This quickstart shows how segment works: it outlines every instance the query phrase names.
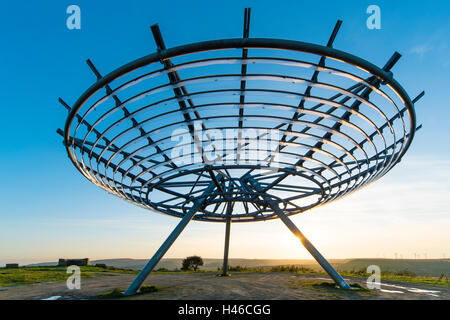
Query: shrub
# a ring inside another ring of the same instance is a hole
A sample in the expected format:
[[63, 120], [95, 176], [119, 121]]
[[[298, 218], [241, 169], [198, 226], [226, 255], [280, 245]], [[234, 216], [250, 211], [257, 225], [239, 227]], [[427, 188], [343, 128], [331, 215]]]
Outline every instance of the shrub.
[[198, 267], [203, 265], [204, 264], [202, 258], [199, 256], [189, 256], [182, 261], [182, 267], [181, 269], [185, 271], [190, 270], [197, 271]]

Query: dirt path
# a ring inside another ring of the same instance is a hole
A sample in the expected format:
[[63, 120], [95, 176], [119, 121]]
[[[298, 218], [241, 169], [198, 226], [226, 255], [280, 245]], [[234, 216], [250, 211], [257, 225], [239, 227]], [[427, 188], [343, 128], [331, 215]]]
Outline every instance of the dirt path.
[[[145, 284], [152, 284], [162, 288], [158, 292], [135, 296], [129, 298], [136, 299], [191, 299], [196, 300], [206, 299], [223, 300], [266, 299], [300, 299], [304, 300], [319, 299], [450, 299], [450, 288], [425, 285], [394, 282], [382, 283], [382, 290], [370, 291], [347, 291], [316, 285], [322, 282], [331, 280], [323, 275], [313, 275], [281, 273], [236, 273], [229, 277], [218, 277], [212, 273], [185, 274], [179, 273], [171, 274], [152, 274]], [[136, 275], [126, 274], [112, 274], [88, 279], [82, 279], [81, 290], [68, 290], [64, 282], [43, 283], [27, 286], [4, 288], [0, 288], [0, 299], [43, 299], [55, 296], [60, 296], [64, 299], [89, 299], [114, 288], [126, 288]], [[358, 283], [365, 287], [365, 279], [345, 278], [351, 283]]]

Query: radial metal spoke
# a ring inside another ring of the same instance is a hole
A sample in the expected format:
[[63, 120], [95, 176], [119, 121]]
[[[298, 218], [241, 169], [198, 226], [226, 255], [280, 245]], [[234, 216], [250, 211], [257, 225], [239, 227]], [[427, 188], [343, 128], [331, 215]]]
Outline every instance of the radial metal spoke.
[[[112, 95], [117, 107], [121, 107], [124, 113], [124, 117], [129, 117], [130, 113], [126, 107], [122, 105], [122, 103], [116, 94], [112, 94], [113, 91], [110, 86], [106, 83], [105, 88], [108, 95]], [[144, 129], [140, 126], [137, 121], [134, 117], [130, 117], [133, 127], [138, 128], [139, 132], [140, 132], [141, 136], [145, 136], [147, 140], [149, 145], [154, 145], [154, 141], [147, 134]], [[99, 71], [94, 65], [90, 59], [88, 59], [87, 62], [88, 65], [96, 76], [99, 81], [102, 77]], [[174, 169], [176, 166], [166, 154], [155, 144], [155, 148]]]
[[[388, 72], [395, 64], [401, 56], [398, 52], [395, 52], [393, 56], [389, 60], [383, 68], [384, 71]], [[304, 155], [307, 157], [312, 157], [315, 152], [314, 148], [315, 149], [323, 147], [323, 142], [319, 142]], [[278, 183], [285, 179], [288, 175], [284, 175], [265, 188], [264, 191], [265, 192]], [[368, 98], [370, 94], [373, 90], [370, 88], [366, 88], [361, 95], [361, 98], [366, 99]], [[357, 111], [362, 102], [360, 101], [355, 101], [350, 108]], [[341, 118], [344, 120], [348, 120], [352, 113], [347, 110]], [[342, 124], [341, 122], [337, 122], [332, 128], [334, 130], [339, 130]], [[328, 140], [332, 137], [332, 133], [328, 131], [328, 133], [324, 135], [323, 140]], [[382, 82], [378, 79], [373, 81], [373, 86], [377, 86]], [[295, 166], [300, 166], [303, 164], [304, 160], [302, 158]], [[369, 138], [365, 140], [370, 141]]]

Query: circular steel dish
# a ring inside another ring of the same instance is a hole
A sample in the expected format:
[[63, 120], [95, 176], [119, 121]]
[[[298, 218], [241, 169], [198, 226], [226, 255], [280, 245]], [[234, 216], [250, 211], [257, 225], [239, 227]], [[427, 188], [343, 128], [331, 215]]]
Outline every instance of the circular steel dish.
[[[380, 178], [399, 162], [411, 144], [416, 126], [414, 107], [407, 93], [393, 77], [388, 63], [383, 69], [362, 59], [331, 47], [289, 40], [242, 38], [201, 42], [158, 51], [129, 63], [98, 79], [74, 104], [65, 124], [64, 137], [68, 155], [78, 170], [94, 184], [119, 197], [143, 207], [180, 218], [201, 199], [202, 203], [193, 220], [225, 222], [228, 213], [234, 223], [278, 218], [266, 201], [276, 201], [287, 215], [293, 215], [338, 199]], [[190, 153], [180, 153], [183, 147], [189, 148]], [[259, 146], [264, 140], [266, 149]]]

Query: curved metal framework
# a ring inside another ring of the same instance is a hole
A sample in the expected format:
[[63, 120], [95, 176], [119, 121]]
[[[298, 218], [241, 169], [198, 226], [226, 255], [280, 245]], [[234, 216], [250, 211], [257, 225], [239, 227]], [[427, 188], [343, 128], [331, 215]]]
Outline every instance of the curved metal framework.
[[[166, 49], [157, 25], [151, 27], [159, 51], [127, 64], [102, 77], [89, 59], [88, 64], [99, 79], [76, 102], [71, 108], [61, 100], [70, 112], [62, 133], [68, 155], [77, 169], [94, 184], [121, 198], [143, 207], [181, 218], [191, 214], [194, 220], [221, 222], [249, 222], [278, 218], [280, 209], [287, 217], [338, 199], [382, 177], [400, 161], [410, 145], [416, 130], [414, 104], [423, 94], [412, 101], [390, 71], [401, 56], [396, 52], [382, 68], [355, 56], [333, 48], [332, 45], [341, 24], [339, 20], [326, 46], [289, 40], [248, 38], [250, 10], [246, 11], [243, 38], [208, 41]], [[259, 142], [277, 140], [273, 149], [261, 150]], [[275, 132], [276, 139], [268, 139]]]

